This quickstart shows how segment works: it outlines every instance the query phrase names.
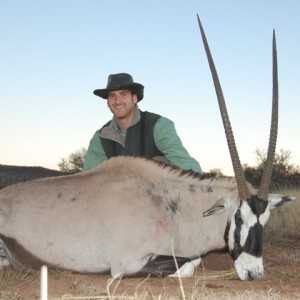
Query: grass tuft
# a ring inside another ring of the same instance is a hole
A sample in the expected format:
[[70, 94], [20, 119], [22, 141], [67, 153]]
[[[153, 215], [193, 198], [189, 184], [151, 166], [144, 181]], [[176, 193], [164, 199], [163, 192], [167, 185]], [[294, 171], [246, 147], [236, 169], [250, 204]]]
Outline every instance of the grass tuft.
[[296, 197], [296, 200], [283, 206], [271, 211], [271, 216], [269, 221], [266, 226], [265, 233], [265, 237], [268, 242], [274, 243], [278, 243], [285, 242], [286, 239], [299, 240], [300, 238], [300, 230], [299, 232], [300, 224], [300, 190], [295, 188], [293, 189], [281, 189], [276, 192], [285, 195], [291, 195]]

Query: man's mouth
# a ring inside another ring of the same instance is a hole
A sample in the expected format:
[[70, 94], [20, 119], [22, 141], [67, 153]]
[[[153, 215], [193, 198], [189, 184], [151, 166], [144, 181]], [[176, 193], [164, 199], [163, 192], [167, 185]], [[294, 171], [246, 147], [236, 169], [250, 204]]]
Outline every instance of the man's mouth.
[[125, 105], [119, 105], [117, 106], [113, 107], [118, 110], [125, 108]]

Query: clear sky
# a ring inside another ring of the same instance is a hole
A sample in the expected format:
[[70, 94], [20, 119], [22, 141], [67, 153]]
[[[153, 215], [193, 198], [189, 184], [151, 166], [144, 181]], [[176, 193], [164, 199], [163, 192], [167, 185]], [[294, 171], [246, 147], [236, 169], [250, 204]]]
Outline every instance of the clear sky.
[[0, 34], [1, 38], [0, 55], [0, 164], [34, 166], [58, 169], [57, 165], [62, 158], [83, 147], [87, 147], [94, 132], [111, 118], [106, 101], [93, 95], [93, 90], [106, 87], [108, 74], [123, 72], [131, 73], [135, 81], [145, 86], [145, 98], [140, 104], [140, 109], [158, 113], [173, 120], [184, 144], [192, 156], [198, 160], [205, 171], [220, 167], [224, 173], [230, 175], [232, 171], [231, 164], [213, 85], [201, 39], [196, 16], [198, 12], [204, 27], [219, 75], [233, 128], [241, 162], [252, 165], [256, 164], [255, 149], [267, 149], [270, 123], [272, 90], [272, 30], [276, 30], [278, 53], [280, 106], [279, 131], [277, 149], [291, 150], [293, 164], [300, 165], [300, 91], [300, 0], [254, 0], [250, 1], [192, 0], [113, 0], [53, 0], [49, 1], [27, 0], [0, 0]]

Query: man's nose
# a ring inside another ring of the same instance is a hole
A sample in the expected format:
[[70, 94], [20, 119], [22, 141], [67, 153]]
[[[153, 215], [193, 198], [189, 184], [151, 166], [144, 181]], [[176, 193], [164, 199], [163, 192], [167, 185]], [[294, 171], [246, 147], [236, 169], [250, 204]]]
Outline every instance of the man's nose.
[[120, 96], [122, 95], [115, 95], [115, 100], [114, 98], [115, 102], [116, 103], [120, 102], [122, 97]]

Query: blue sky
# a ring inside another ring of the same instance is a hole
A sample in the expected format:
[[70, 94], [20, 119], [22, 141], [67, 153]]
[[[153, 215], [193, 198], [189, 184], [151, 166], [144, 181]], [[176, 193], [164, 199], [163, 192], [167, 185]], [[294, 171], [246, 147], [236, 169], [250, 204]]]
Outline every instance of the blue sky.
[[205, 171], [220, 167], [227, 175], [232, 173], [231, 164], [213, 85], [202, 43], [196, 17], [198, 12], [204, 27], [221, 82], [242, 163], [255, 164], [255, 149], [267, 149], [270, 123], [272, 88], [272, 64], [271, 57], [272, 30], [276, 30], [278, 52], [280, 112], [277, 150], [283, 149], [292, 151], [292, 163], [300, 166], [300, 116], [299, 82], [300, 78], [300, 0], [207, 1], [195, 0], [178, 1], [170, 0], [139, 1], [135, 0], [96, 1], [58, 0], [45, 1], [1, 0], [0, 5], [0, 33], [1, 37], [0, 58], [0, 125], [1, 131], [0, 154], [0, 164], [34, 166], [40, 166], [56, 169], [60, 160], [76, 150], [87, 146], [94, 132], [110, 119], [111, 115], [104, 100], [93, 95], [93, 90], [106, 87], [108, 74], [123, 72], [131, 73], [135, 81], [145, 85], [145, 98], [140, 104], [141, 109], [157, 113], [172, 119], [184, 144], [192, 156], [198, 160]]

